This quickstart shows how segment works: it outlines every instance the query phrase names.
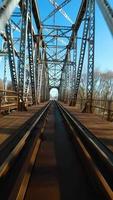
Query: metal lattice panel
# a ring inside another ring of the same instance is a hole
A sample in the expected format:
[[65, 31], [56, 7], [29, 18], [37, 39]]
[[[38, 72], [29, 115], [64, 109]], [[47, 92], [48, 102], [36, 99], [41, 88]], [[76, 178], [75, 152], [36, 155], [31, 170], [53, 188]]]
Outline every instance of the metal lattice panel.
[[29, 71], [30, 70], [26, 69], [26, 75], [25, 88], [25, 92], [24, 96], [27, 97], [28, 88], [29, 84]]
[[[54, 87], [58, 88], [59, 87], [61, 75], [62, 71], [61, 71], [63, 66], [65, 55], [67, 43], [62, 44], [64, 43], [63, 42], [62, 37], [64, 40], [64, 37], [66, 41], [69, 42], [70, 35], [71, 29], [71, 27], [67, 26], [49, 25], [43, 25], [43, 35], [45, 39], [46, 53], [46, 62], [48, 63], [49, 81], [49, 85], [51, 88]], [[41, 61], [42, 65], [45, 62], [42, 58]], [[72, 64], [72, 62], [69, 63]]]
[[29, 59], [30, 73], [31, 84], [32, 96], [33, 103], [37, 102], [36, 101], [35, 96], [35, 86], [34, 73], [34, 69], [33, 54], [33, 37], [32, 33], [33, 35], [32, 30], [32, 19], [31, 15], [32, 7], [32, 2], [33, 1], [29, 0], [28, 13], [29, 11], [28, 20], [28, 49]]
[[38, 94], [37, 95], [38, 91], [38, 72], [39, 58], [39, 43], [34, 44], [36, 45], [35, 50], [36, 50], [35, 55], [36, 60], [35, 63], [35, 76], [36, 84], [35, 82], [36, 92], [36, 98]]
[[64, 2], [62, 2], [58, 7], [56, 3], [55, 5], [53, 0], [52, 2], [55, 7], [55, 9], [42, 21], [44, 22], [54, 15], [55, 15], [55, 13], [59, 11], [60, 9], [61, 11], [61, 7], [62, 8], [72, 0], [64, 0]]
[[11, 75], [12, 82], [13, 88], [15, 91], [18, 91], [17, 80], [16, 68], [15, 64], [15, 60], [14, 51], [12, 38], [11, 33], [11, 26], [10, 21], [9, 21], [6, 26], [5, 31], [6, 31], [7, 43], [8, 49], [9, 63]]
[[73, 105], [74, 102], [74, 98], [73, 100], [74, 96], [73, 95], [75, 91], [76, 81], [76, 72], [77, 68], [76, 70], [77, 66], [77, 36], [78, 35], [74, 36], [73, 47], [73, 59], [72, 72], [71, 87], [71, 92], [70, 105]]
[[94, 47], [95, 31], [95, 0], [91, 0], [90, 3], [90, 16], [89, 31], [89, 38], [88, 43], [89, 41], [88, 52], [88, 66], [87, 81], [87, 99], [90, 104], [90, 110], [92, 105], [93, 88], [94, 72]]
[[[26, 45], [26, 41], [27, 25], [27, 21], [28, 5], [28, 0], [24, 0], [23, 2], [22, 0], [22, 16], [21, 33], [20, 48], [20, 52], [19, 67], [19, 82], [18, 80], [19, 84], [19, 97], [21, 100], [22, 102], [23, 100], [23, 93], [24, 83], [24, 79], [25, 63]], [[25, 93], [27, 91], [26, 89]], [[27, 80], [26, 82], [28, 82]]]
[[82, 42], [81, 46], [80, 55], [78, 66], [77, 74], [76, 83], [75, 89], [74, 100], [74, 104], [76, 104], [77, 97], [80, 83], [81, 76], [83, 67], [84, 60], [85, 54], [86, 45], [88, 37], [89, 24], [90, 12], [90, 6], [89, 2], [91, 1], [88, 1], [86, 13], [85, 18], [85, 20], [83, 34]]
[[73, 46], [74, 44], [73, 49], [73, 75], [72, 88], [73, 93], [75, 89], [76, 79], [76, 74], [77, 60], [77, 36], [75, 36], [74, 42]]

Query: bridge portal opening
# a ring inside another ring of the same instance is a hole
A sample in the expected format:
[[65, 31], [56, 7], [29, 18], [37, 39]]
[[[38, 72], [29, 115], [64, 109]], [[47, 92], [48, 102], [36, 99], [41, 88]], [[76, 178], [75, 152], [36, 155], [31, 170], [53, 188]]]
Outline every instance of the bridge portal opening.
[[50, 100], [56, 100], [57, 102], [58, 98], [58, 89], [56, 88], [52, 88], [50, 91]]

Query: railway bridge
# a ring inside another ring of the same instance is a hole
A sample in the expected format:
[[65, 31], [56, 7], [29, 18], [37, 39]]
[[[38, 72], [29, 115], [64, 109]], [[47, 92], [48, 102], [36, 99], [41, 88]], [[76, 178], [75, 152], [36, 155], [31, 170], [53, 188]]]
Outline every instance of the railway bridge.
[[[96, 56], [95, 51], [95, 30], [96, 24], [95, 15], [98, 7], [110, 33], [113, 37], [113, 5], [111, 0], [81, 0], [77, 1], [71, 0], [59, 0], [59, 4], [56, 0], [0, 0], [0, 200], [76, 200], [113, 200], [113, 100], [113, 91], [111, 78], [112, 72], [108, 74], [108, 80], [110, 84], [105, 85], [106, 76], [103, 82], [103, 76], [99, 79], [99, 74], [96, 70], [95, 65], [95, 60]], [[72, 9], [74, 16], [74, 20], [66, 13]], [[102, 82], [101, 87], [98, 85]], [[104, 50], [109, 52], [109, 49]]]

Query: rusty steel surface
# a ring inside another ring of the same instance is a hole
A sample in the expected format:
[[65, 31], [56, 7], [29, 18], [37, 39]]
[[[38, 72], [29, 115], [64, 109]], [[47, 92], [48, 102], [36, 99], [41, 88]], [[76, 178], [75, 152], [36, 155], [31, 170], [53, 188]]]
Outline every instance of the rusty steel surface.
[[101, 118], [95, 114], [85, 113], [80, 113], [77, 109], [76, 111], [75, 107], [71, 107], [65, 104], [62, 104], [69, 112], [73, 114], [73, 116], [77, 117], [80, 122], [85, 126], [98, 138], [113, 152], [113, 123], [111, 122], [106, 121], [106, 120]]
[[71, 200], [75, 199], [84, 200], [95, 200], [101, 198], [93, 189], [89, 182], [88, 177], [85, 172], [85, 170], [77, 153], [69, 136], [65, 126], [63, 122], [63, 119], [55, 105], [52, 105], [48, 113], [46, 126], [42, 138], [41, 136], [42, 141], [40, 149], [38, 154], [36, 160], [28, 187], [25, 198], [23, 199], [28, 200], [32, 199], [47, 200], [53, 199], [56, 200]]

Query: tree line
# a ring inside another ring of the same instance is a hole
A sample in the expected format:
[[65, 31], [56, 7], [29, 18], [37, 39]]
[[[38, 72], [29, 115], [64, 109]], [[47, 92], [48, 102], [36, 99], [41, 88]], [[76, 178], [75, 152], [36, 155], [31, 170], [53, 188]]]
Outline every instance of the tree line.
[[[112, 100], [113, 98], [113, 71], [101, 72], [97, 70], [96, 70], [94, 74], [94, 78], [93, 93], [93, 99], [97, 99], [108, 100], [106, 99]], [[86, 92], [87, 78], [87, 74], [83, 73], [81, 79], [81, 80], [78, 96], [81, 99], [86, 99]], [[8, 81], [7, 84], [7, 90], [13, 90], [12, 84], [11, 81]], [[4, 83], [2, 79], [0, 79], [0, 89], [4, 89]]]
[[[94, 74], [94, 78], [93, 91], [93, 99], [112, 100], [113, 98], [113, 71], [103, 72], [99, 72], [101, 71], [96, 70]], [[78, 95], [80, 99], [85, 99], [86, 97], [86, 90], [87, 80], [87, 76], [84, 72], [84, 74], [82, 74], [81, 82], [80, 84], [79, 93]]]

